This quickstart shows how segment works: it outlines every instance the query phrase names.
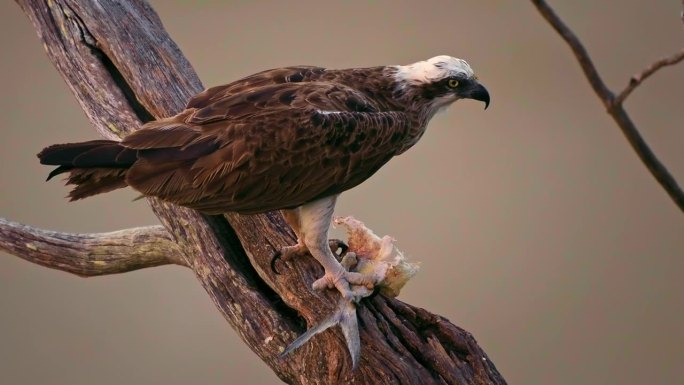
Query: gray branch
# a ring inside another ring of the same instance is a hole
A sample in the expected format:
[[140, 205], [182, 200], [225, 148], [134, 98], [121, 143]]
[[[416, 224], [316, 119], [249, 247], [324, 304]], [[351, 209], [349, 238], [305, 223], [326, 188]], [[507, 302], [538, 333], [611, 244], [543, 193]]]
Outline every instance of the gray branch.
[[90, 234], [77, 234], [63, 233], [39, 229], [0, 218], [0, 249], [28, 261], [47, 267], [68, 272], [83, 277], [122, 273], [144, 268], [170, 264], [187, 266], [178, 248], [167, 231], [161, 226], [142, 227], [106, 233]]

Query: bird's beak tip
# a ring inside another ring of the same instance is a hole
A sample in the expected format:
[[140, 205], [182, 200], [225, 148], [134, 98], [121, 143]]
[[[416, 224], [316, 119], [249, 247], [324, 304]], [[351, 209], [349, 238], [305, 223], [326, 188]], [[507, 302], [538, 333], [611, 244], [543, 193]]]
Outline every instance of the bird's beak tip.
[[475, 100], [481, 101], [485, 103], [485, 110], [489, 107], [490, 101], [490, 96], [487, 90], [483, 85], [479, 84], [477, 84], [475, 89], [471, 92], [470, 97], [471, 98]]

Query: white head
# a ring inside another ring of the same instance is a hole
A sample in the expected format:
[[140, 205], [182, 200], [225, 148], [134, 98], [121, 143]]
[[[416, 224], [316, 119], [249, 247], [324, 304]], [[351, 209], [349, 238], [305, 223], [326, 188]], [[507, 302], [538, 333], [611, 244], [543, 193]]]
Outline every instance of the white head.
[[426, 60], [403, 66], [397, 66], [396, 78], [400, 83], [421, 84], [432, 83], [439, 80], [454, 76], [458, 76], [466, 78], [474, 78], [474, 73], [469, 64], [464, 60], [445, 55], [441, 55]]
[[478, 81], [470, 65], [464, 60], [445, 55], [441, 55], [430, 59], [403, 66], [394, 66], [392, 75], [397, 83], [397, 91], [404, 97], [419, 105], [426, 105], [429, 111], [435, 111], [450, 104], [459, 99], [466, 98], [473, 99], [485, 102], [487, 107], [489, 103], [489, 95], [486, 89]]

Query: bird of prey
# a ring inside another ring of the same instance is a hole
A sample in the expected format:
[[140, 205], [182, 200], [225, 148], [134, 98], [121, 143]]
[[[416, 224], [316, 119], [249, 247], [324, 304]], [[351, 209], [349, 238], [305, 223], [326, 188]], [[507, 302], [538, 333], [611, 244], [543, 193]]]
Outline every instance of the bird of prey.
[[439, 56], [411, 64], [335, 70], [311, 66], [294, 66], [263, 71], [226, 85], [210, 88], [193, 97], [182, 112], [174, 116], [147, 123], [121, 141], [99, 140], [50, 146], [38, 153], [41, 163], [58, 166], [47, 178], [68, 172], [67, 183], [77, 186], [68, 194], [72, 201], [129, 186], [147, 196], [151, 196], [209, 214], [236, 212], [246, 214], [280, 210], [298, 238], [297, 244], [280, 250], [283, 257], [309, 252], [324, 268], [324, 276], [312, 284], [316, 288], [335, 287], [347, 301], [359, 299], [354, 287], [372, 287], [374, 283], [371, 277], [345, 270], [335, 257], [327, 239], [337, 195], [364, 182], [393, 157], [403, 153], [418, 141], [435, 113], [459, 99], [474, 99], [489, 104], [489, 94], [466, 61], [448, 56]]

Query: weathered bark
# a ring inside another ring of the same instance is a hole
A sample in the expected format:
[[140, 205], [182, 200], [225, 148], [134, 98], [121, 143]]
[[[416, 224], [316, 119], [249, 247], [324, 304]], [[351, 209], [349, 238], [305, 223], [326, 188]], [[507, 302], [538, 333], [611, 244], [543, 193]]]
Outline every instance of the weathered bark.
[[186, 266], [179, 250], [167, 231], [161, 226], [151, 226], [98, 234], [70, 234], [38, 229], [0, 218], [0, 250], [16, 255], [28, 261], [44, 266], [68, 272], [83, 277], [122, 273], [144, 268], [170, 264]]
[[[337, 301], [334, 291], [322, 293], [311, 291], [310, 284], [323, 273], [321, 268], [311, 257], [293, 261], [282, 275], [273, 275], [268, 263], [275, 250], [294, 242], [294, 237], [279, 213], [245, 216], [234, 214], [210, 217], [154, 199], [149, 199], [151, 207], [175, 242], [183, 263], [192, 269], [218, 308], [247, 345], [286, 382], [296, 384], [350, 383], [369, 384], [505, 384], [504, 380], [471, 335], [443, 318], [397, 300], [377, 296], [363, 301], [358, 309], [362, 346], [361, 364], [355, 372], [350, 371], [350, 360], [339, 330], [324, 332], [286, 358], [278, 359], [279, 352], [309, 325], [316, 323], [328, 315]], [[17, 0], [34, 25], [51, 59], [68, 84], [98, 132], [108, 138], [120, 137], [133, 130], [143, 122], [178, 113], [190, 96], [202, 90], [202, 86], [190, 65], [164, 30], [159, 19], [149, 5], [139, 0], [104, 0], [87, 2], [72, 0]]]

